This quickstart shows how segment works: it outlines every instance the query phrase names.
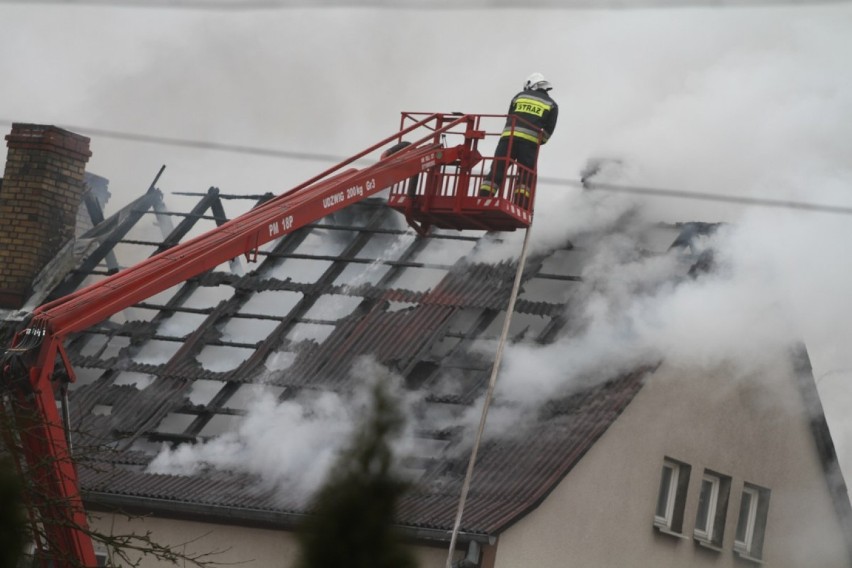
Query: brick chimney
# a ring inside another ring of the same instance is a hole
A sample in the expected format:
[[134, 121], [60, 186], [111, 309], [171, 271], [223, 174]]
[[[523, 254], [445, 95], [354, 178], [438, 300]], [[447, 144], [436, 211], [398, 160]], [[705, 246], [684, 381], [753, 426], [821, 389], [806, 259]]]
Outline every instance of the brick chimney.
[[89, 148], [90, 139], [53, 126], [15, 123], [10, 134], [6, 136], [8, 151], [4, 177], [0, 186], [0, 308], [15, 309], [21, 308], [31, 292], [31, 284], [44, 265], [53, 258], [67, 241], [74, 238], [77, 213], [84, 190], [85, 165], [91, 155]]

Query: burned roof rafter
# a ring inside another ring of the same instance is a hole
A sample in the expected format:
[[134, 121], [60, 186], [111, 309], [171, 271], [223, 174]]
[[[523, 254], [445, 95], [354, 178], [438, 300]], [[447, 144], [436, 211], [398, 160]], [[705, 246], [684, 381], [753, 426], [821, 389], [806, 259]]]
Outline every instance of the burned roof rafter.
[[[331, 390], [342, 393], [352, 389], [351, 368], [358, 355], [371, 354], [404, 377], [408, 387], [422, 392], [421, 411], [437, 406], [460, 413], [476, 401], [487, 381], [490, 362], [478, 349], [505, 309], [516, 265], [510, 261], [494, 265], [473, 262], [463, 254], [443, 261], [441, 247], [428, 251], [430, 243], [477, 243], [481, 237], [441, 231], [424, 238], [400, 227], [400, 217], [375, 198], [280, 238], [272, 247], [257, 252], [258, 264], [245, 274], [230, 272], [224, 265], [183, 282], [167, 298], [142, 301], [133, 308], [155, 313], [151, 318], [104, 322], [69, 342], [73, 363], [96, 373], [96, 382], [74, 389], [72, 399], [79, 423], [108, 424], [121, 450], [112, 463], [132, 463], [134, 479], [144, 479], [144, 450], [165, 442], [173, 445], [204, 440], [229, 420], [239, 420], [247, 412], [235, 401], [244, 386], [262, 383], [279, 389], [277, 401], [290, 399], [303, 392]], [[201, 221], [225, 222], [222, 199], [248, 199], [222, 194], [213, 188], [199, 197], [191, 213], [163, 212], [182, 219], [160, 243], [136, 239], [125, 241], [164, 250], [180, 241]], [[515, 310], [543, 322], [531, 341], [550, 342], [564, 325], [565, 303], [519, 298]], [[405, 464], [424, 473], [424, 484], [445, 483], [451, 489], [464, 465], [416, 455]], [[530, 258], [522, 280], [541, 279], [562, 287], [576, 286], [580, 276], [543, 268], [545, 256]], [[423, 530], [448, 524], [455, 507], [451, 499], [441, 499], [440, 512], [429, 514], [433, 521], [423, 524], [416, 501], [402, 506], [409, 525]], [[197, 356], [204, 350], [239, 349], [247, 355], [228, 370], [205, 369]], [[428, 445], [440, 442], [450, 448], [462, 439], [460, 428], [421, 428], [416, 436]], [[177, 347], [162, 364], [135, 360], [137, 350], [156, 342]], [[243, 307], [259, 294], [292, 294], [279, 311]], [[191, 502], [196, 491], [192, 477], [174, 480], [169, 503]], [[351, 298], [353, 306], [338, 314], [311, 313], [323, 298]], [[227, 326], [235, 325], [232, 334], [253, 321], [269, 330], [261, 337], [224, 336]], [[318, 340], [291, 335], [302, 325], [328, 329], [328, 335]], [[467, 530], [488, 532], [485, 514], [473, 507]], [[340, 280], [347, 268], [357, 273], [380, 267], [363, 281]], [[111, 484], [114, 495], [121, 495], [125, 483], [118, 477], [106, 483], [90, 472], [90, 482]], [[150, 376], [143, 390], [128, 382], [125, 372]], [[170, 329], [166, 324], [180, 316], [193, 323], [187, 336], [180, 325]], [[266, 367], [268, 359], [279, 351], [288, 356], [288, 363]], [[418, 271], [432, 271], [436, 282], [425, 287], [416, 280], [422, 276]], [[289, 265], [310, 266], [311, 276], [286, 272]], [[112, 416], [91, 416], [96, 405], [110, 405]], [[441, 391], [438, 386], [456, 376], [456, 392]], [[101, 338], [85, 357], [81, 353], [87, 338]], [[201, 400], [191, 389], [201, 382], [210, 382]], [[516, 510], [519, 505], [514, 501], [496, 505], [506, 511]], [[252, 196], [256, 205], [272, 195]], [[197, 294], [213, 303], [193, 301]], [[337, 244], [325, 248], [324, 239]]]
[[78, 265], [48, 296], [48, 301], [65, 295], [76, 289], [91, 274], [95, 267], [111, 254], [116, 244], [132, 229], [147, 210], [153, 208], [155, 203], [162, 202], [162, 192], [152, 187], [149, 191], [115, 214], [95, 226], [81, 236], [79, 240], [90, 240], [99, 244]]

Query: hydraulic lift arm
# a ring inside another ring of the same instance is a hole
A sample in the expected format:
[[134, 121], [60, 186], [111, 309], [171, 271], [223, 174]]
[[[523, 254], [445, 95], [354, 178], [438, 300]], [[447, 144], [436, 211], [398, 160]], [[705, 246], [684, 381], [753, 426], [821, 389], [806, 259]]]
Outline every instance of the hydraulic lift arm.
[[[480, 115], [430, 115], [297, 187], [204, 234], [158, 254], [87, 287], [37, 308], [2, 357], [0, 385], [9, 398], [5, 408], [15, 422], [16, 443], [23, 454], [20, 465], [36, 489], [31, 496], [31, 520], [40, 527], [44, 542], [37, 541], [46, 566], [61, 568], [97, 566], [64, 423], [56, 406], [56, 397], [75, 376], [62, 343], [70, 334], [84, 330], [118, 312], [238, 256], [256, 257], [259, 247], [389, 187], [400, 186], [417, 175], [424, 187], [438, 188], [443, 167], [451, 165], [465, 184], [470, 181], [471, 169], [483, 159], [475, 147], [485, 134], [478, 129]], [[419, 140], [363, 169], [349, 167], [352, 163], [410, 133], [424, 132], [428, 134]], [[455, 146], [445, 146], [446, 133], [462, 128], [462, 142]]]

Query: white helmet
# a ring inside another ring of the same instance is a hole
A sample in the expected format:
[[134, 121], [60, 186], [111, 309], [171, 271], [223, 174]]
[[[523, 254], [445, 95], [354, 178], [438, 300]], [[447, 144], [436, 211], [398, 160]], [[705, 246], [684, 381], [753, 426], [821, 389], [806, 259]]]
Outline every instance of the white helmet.
[[550, 82], [545, 79], [544, 75], [538, 72], [535, 72], [528, 76], [524, 85], [525, 90], [526, 89], [534, 90], [538, 89], [548, 91], [552, 89]]

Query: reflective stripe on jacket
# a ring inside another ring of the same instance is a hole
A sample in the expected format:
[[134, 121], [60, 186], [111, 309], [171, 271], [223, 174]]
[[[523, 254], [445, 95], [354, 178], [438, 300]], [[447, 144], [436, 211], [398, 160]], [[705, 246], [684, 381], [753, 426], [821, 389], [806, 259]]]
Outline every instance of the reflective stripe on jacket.
[[[539, 143], [539, 134], [536, 128], [542, 129], [541, 140], [542, 144], [546, 143], [554, 131], [558, 115], [558, 105], [545, 90], [524, 90], [513, 98], [510, 104], [509, 116], [501, 136], [511, 136]], [[513, 116], [518, 116], [513, 130]]]

